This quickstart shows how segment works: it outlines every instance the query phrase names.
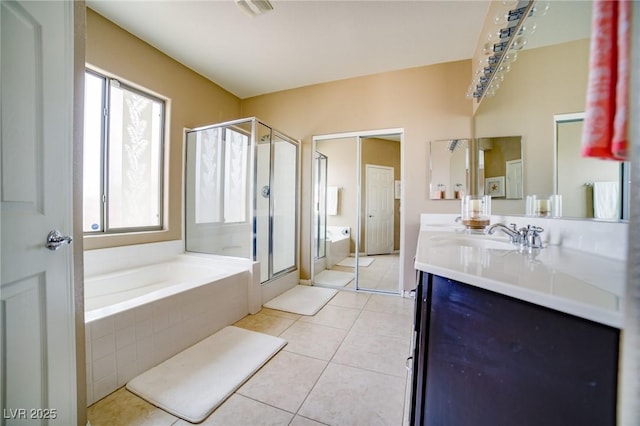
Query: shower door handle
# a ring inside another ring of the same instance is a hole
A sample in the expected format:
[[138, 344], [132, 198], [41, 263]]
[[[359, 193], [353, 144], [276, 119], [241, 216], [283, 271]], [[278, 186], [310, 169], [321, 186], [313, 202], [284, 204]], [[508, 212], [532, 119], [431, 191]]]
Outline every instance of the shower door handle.
[[53, 251], [57, 250], [64, 244], [72, 244], [72, 238], [68, 236], [63, 236], [59, 230], [51, 230], [47, 236], [47, 240], [45, 246], [48, 249]]

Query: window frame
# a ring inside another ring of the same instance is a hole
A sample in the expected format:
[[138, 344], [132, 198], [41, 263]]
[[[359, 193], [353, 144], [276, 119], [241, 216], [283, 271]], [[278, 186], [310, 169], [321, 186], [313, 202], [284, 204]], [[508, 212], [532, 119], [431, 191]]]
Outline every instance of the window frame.
[[[100, 205], [100, 218], [102, 229], [96, 230], [85, 230], [83, 225], [83, 236], [92, 236], [123, 235], [143, 232], [162, 231], [166, 230], [165, 193], [168, 184], [166, 170], [167, 148], [166, 144], [168, 131], [167, 124], [167, 116], [168, 100], [149, 90], [125, 81], [107, 73], [85, 66], [85, 76], [89, 74], [103, 80], [101, 105], [100, 158]], [[112, 228], [109, 224], [109, 176], [110, 160], [109, 155], [110, 131], [111, 89], [112, 83], [119, 88], [144, 97], [161, 105], [159, 130], [158, 167], [158, 225], [122, 227]]]

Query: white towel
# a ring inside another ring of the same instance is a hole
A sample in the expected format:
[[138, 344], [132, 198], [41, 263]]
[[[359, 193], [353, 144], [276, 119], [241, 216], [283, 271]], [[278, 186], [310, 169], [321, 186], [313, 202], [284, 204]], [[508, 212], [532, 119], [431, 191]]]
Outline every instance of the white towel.
[[338, 209], [338, 187], [334, 186], [327, 186], [327, 215], [337, 215]]
[[620, 219], [620, 187], [619, 182], [614, 181], [610, 182], [606, 181], [604, 182], [594, 182], [593, 189], [593, 197], [594, 217], [602, 219]]

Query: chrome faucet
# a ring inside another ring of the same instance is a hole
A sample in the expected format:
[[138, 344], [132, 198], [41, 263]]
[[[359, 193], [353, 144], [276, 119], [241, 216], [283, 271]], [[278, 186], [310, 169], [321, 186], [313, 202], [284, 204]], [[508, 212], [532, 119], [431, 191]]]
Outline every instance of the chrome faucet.
[[543, 248], [542, 240], [539, 234], [545, 230], [543, 228], [531, 225], [518, 229], [514, 223], [507, 226], [501, 223], [496, 223], [487, 228], [487, 234], [492, 235], [496, 230], [500, 230], [504, 233], [509, 236], [511, 243], [522, 247], [537, 248]]
[[496, 223], [487, 228], [487, 234], [492, 235], [496, 230], [500, 230], [504, 233], [509, 236], [510, 240], [513, 244], [522, 244], [522, 236], [520, 232], [517, 228], [515, 224], [512, 223], [509, 227], [501, 223]]

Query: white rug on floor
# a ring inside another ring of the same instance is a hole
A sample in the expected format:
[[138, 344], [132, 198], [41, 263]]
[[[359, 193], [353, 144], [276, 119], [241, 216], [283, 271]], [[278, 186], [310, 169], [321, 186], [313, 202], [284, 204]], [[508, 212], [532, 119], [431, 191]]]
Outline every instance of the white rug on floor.
[[136, 377], [127, 383], [126, 388], [152, 404], [176, 416], [193, 423], [201, 422], [286, 344], [287, 340], [229, 325], [211, 336], [192, 346]]
[[308, 316], [315, 315], [337, 292], [337, 290], [303, 285], [297, 285], [287, 291], [264, 304], [264, 307], [272, 309], [294, 313]]
[[317, 284], [333, 286], [345, 286], [355, 278], [354, 273], [345, 272], [341, 271], [329, 270], [324, 270], [318, 274], [314, 277], [313, 282]]
[[[361, 267], [367, 267], [371, 265], [375, 259], [374, 257], [359, 257], [358, 261], [358, 265]], [[355, 267], [355, 257], [348, 257], [337, 263], [337, 265], [347, 267]]]

